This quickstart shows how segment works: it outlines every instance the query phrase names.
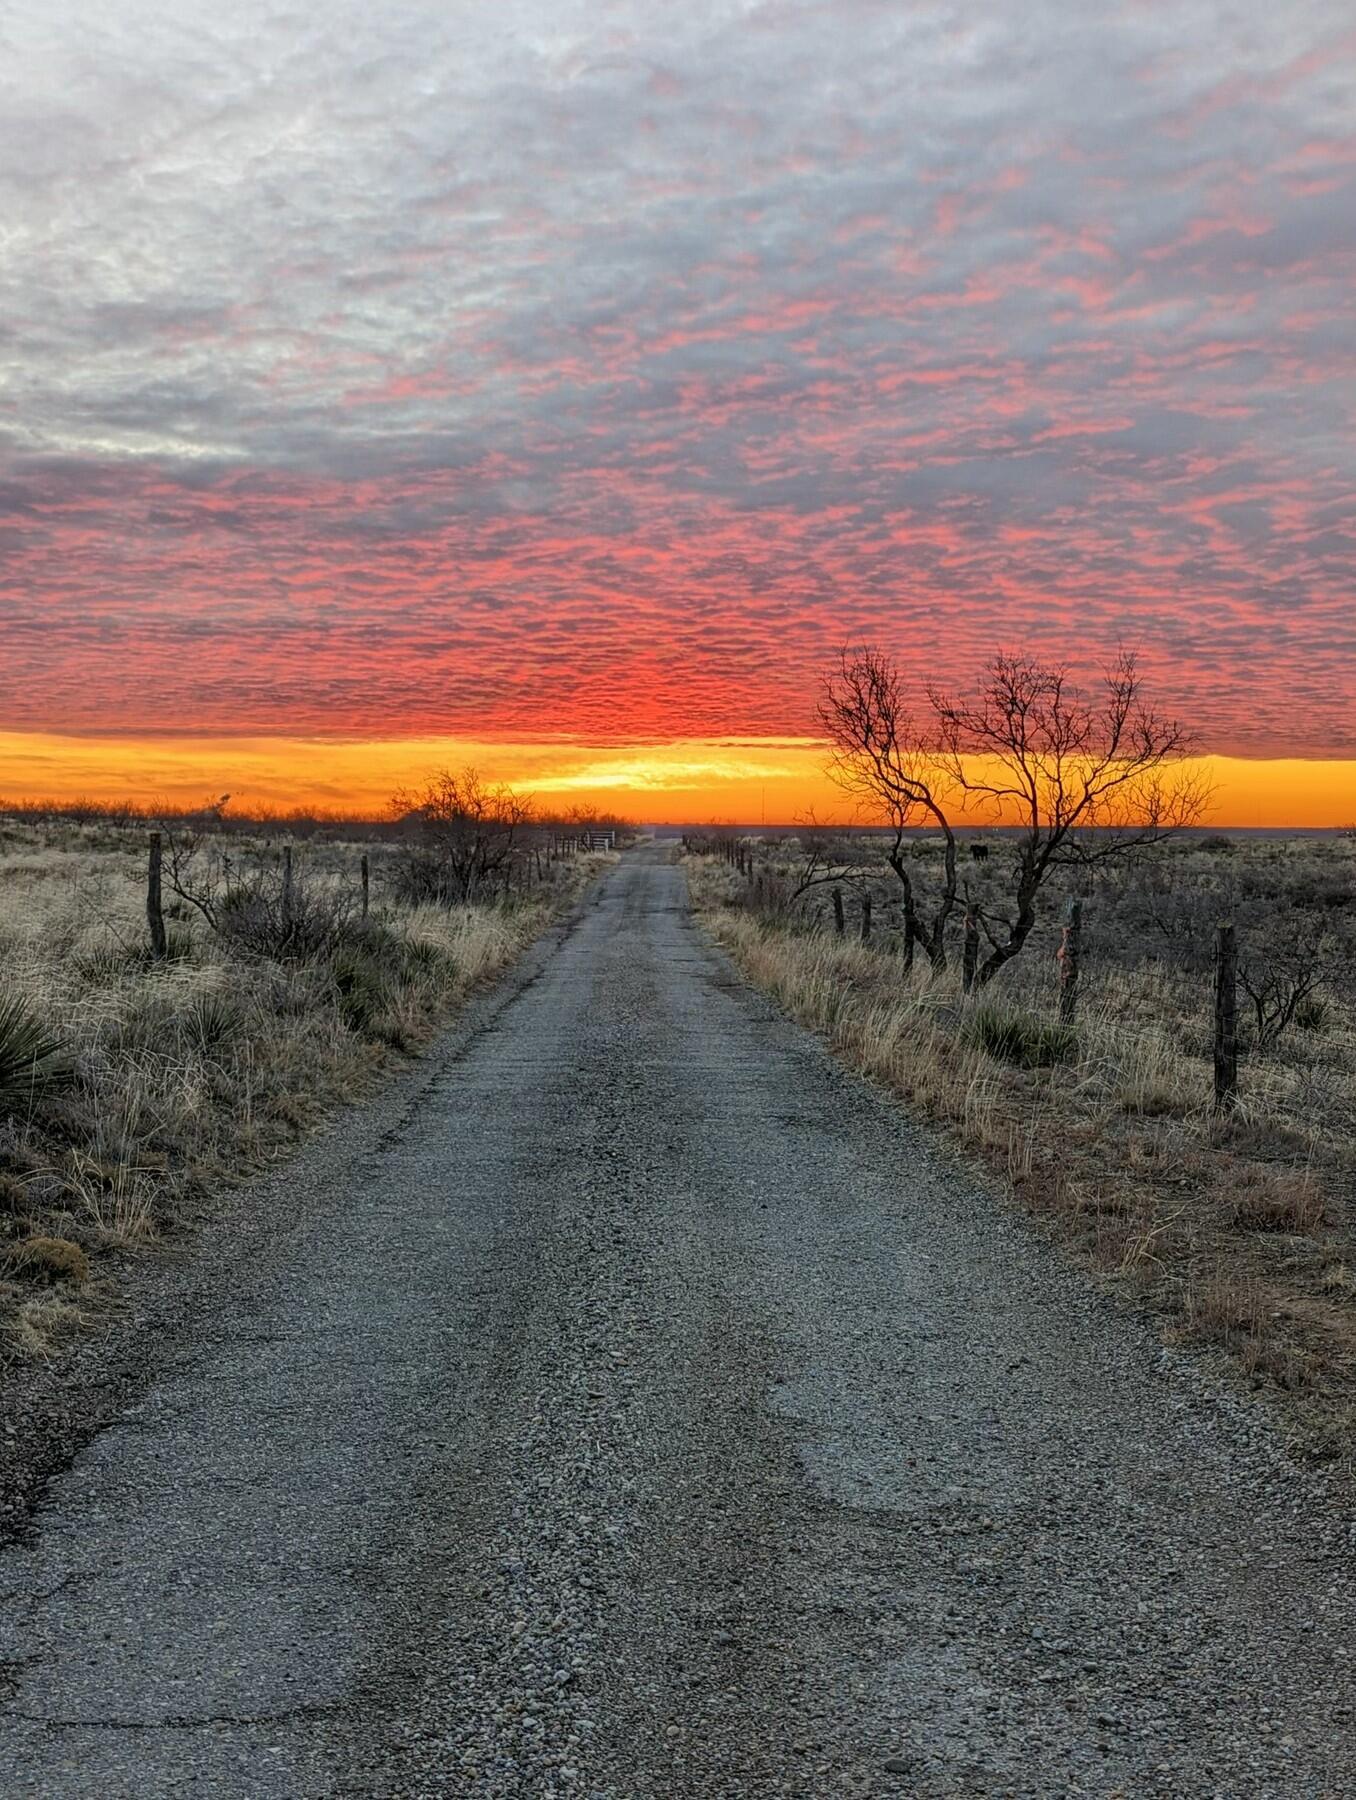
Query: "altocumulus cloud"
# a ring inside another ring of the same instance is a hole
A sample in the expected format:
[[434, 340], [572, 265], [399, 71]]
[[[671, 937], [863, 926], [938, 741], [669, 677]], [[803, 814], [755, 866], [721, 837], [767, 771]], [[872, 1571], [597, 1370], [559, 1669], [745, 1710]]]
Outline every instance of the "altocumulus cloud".
[[947, 681], [995, 645], [1028, 645], [1090, 667], [1121, 638], [1139, 644], [1161, 697], [1192, 716], [1214, 749], [1356, 755], [1356, 372], [1356, 37], [1346, 0], [1076, 6], [617, 0], [295, 8], [17, 0], [0, 20], [0, 695], [10, 728], [572, 735], [606, 743], [808, 731], [815, 671], [842, 638], [882, 639]]

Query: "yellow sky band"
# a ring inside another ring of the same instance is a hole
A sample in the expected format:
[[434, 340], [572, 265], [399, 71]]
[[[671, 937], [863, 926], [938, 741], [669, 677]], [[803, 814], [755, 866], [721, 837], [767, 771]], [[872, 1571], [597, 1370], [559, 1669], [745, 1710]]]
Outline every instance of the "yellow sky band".
[[[469, 765], [538, 794], [544, 805], [599, 804], [645, 822], [787, 822], [814, 812], [822, 819], [850, 818], [842, 796], [824, 776], [824, 747], [811, 739], [694, 739], [640, 746], [602, 747], [570, 743], [513, 743], [437, 738], [340, 742], [288, 737], [123, 739], [0, 732], [0, 796], [153, 800], [195, 805], [229, 791], [236, 805], [381, 814], [395, 789], [413, 784], [435, 767]], [[1356, 760], [1252, 760], [1210, 756], [1201, 759], [1216, 790], [1208, 822], [1222, 826], [1329, 827], [1356, 823]]]

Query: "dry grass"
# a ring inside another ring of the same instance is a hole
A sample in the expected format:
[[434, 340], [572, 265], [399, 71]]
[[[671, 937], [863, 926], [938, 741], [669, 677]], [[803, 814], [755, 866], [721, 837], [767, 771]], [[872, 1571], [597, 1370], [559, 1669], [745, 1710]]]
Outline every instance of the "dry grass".
[[[957, 973], [906, 972], [887, 928], [869, 945], [836, 936], [812, 916], [764, 915], [743, 905], [746, 885], [722, 863], [698, 856], [688, 860], [695, 900], [713, 934], [746, 975], [853, 1063], [944, 1126], [1070, 1248], [1108, 1279], [1161, 1313], [1172, 1336], [1222, 1349], [1249, 1380], [1278, 1399], [1312, 1451], [1350, 1456], [1356, 1449], [1356, 1266], [1349, 1208], [1356, 1168], [1356, 990], [1338, 980], [1325, 986], [1318, 1030], [1295, 1028], [1245, 1059], [1239, 1109], [1225, 1120], [1212, 1114], [1209, 977], [1118, 940], [1115, 955], [1088, 959], [1075, 1039], [1048, 1057], [1025, 1054], [1055, 1018], [1054, 969], [1041, 948], [982, 998], [962, 996]], [[1236, 851], [1235, 864], [1255, 855], [1254, 884], [1308, 867], [1301, 852], [1269, 842]], [[1344, 879], [1356, 886], [1356, 850], [1327, 841], [1327, 869], [1343, 856]], [[1022, 1024], [1015, 1040], [1002, 1032], [1004, 1008]], [[874, 914], [889, 919], [884, 894]]]
[[[0, 823], [0, 994], [16, 995], [62, 1046], [68, 1079], [0, 1115], [0, 1351], [41, 1356], [81, 1320], [76, 1295], [108, 1295], [107, 1256], [151, 1243], [209, 1205], [212, 1192], [284, 1154], [328, 1109], [367, 1094], [398, 1054], [419, 1048], [448, 1019], [471, 990], [509, 964], [604, 859], [583, 857], [551, 867], [552, 882], [508, 903], [403, 909], [385, 899], [380, 847], [372, 846], [374, 909], [370, 923], [330, 956], [288, 965], [235, 953], [184, 907], [170, 910], [172, 959], [157, 966], [144, 955], [144, 835], [107, 828]], [[297, 852], [315, 885], [354, 883], [362, 844], [313, 844]]]
[[1247, 1232], [1283, 1232], [1298, 1235], [1314, 1235], [1325, 1223], [1326, 1205], [1324, 1195], [1311, 1171], [1296, 1169], [1273, 1169], [1253, 1164], [1239, 1170], [1228, 1199], [1228, 1218], [1235, 1229]]
[[82, 1248], [69, 1240], [44, 1236], [30, 1236], [10, 1245], [4, 1261], [9, 1270], [51, 1282], [64, 1281], [76, 1287], [83, 1286], [89, 1277], [89, 1258]]

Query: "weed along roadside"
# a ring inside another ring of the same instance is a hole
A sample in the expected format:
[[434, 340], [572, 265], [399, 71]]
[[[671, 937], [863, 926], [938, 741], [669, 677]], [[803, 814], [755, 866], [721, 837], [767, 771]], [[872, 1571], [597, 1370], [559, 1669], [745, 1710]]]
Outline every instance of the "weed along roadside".
[[[975, 987], [964, 925], [997, 893], [1006, 846], [1002, 832], [977, 834], [952, 954], [940, 968], [907, 955], [886, 834], [817, 832], [770, 837], [749, 833], [688, 834], [689, 887], [703, 923], [747, 978], [828, 1039], [835, 1051], [943, 1128], [1098, 1278], [1157, 1314], [1168, 1339], [1222, 1354], [1233, 1375], [1268, 1398], [1303, 1451], [1350, 1464], [1356, 1447], [1356, 1250], [1350, 1214], [1356, 1154], [1356, 844], [1344, 837], [1275, 839], [1186, 834], [1150, 869], [1126, 869], [1075, 890], [1033, 933], [1031, 951], [989, 984]], [[941, 864], [942, 844], [921, 831], [904, 840], [903, 854], [916, 884]]]
[[[84, 1324], [105, 1322], [134, 1295], [146, 1251], [175, 1242], [212, 1214], [220, 1192], [286, 1155], [335, 1109], [366, 1096], [451, 1020], [471, 993], [503, 971], [615, 858], [614, 835], [575, 830], [519, 812], [471, 831], [464, 815], [433, 824], [425, 813], [371, 838], [321, 831], [297, 840], [284, 828], [197, 814], [156, 823], [51, 816], [0, 818], [0, 1334], [8, 1388], [56, 1356]], [[452, 847], [472, 858], [449, 877]], [[461, 799], [490, 815], [483, 793]]]

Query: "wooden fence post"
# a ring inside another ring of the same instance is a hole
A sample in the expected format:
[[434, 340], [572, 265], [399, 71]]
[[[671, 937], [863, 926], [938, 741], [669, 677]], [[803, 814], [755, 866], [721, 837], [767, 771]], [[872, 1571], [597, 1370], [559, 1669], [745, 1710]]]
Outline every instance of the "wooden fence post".
[[290, 935], [293, 921], [294, 905], [294, 883], [292, 853], [292, 847], [288, 843], [283, 848], [282, 917], [285, 932]]
[[361, 877], [361, 916], [365, 920], [369, 917], [370, 870], [368, 853], [364, 852], [361, 857], [360, 865]]
[[872, 928], [872, 899], [869, 892], [864, 892], [862, 896], [860, 937], [863, 944], [870, 943]]
[[152, 955], [157, 960], [164, 960], [167, 955], [167, 937], [162, 908], [162, 837], [160, 831], [151, 831], [149, 841], [149, 852], [146, 905]]
[[1235, 925], [1229, 921], [1218, 926], [1215, 966], [1214, 1073], [1214, 1107], [1217, 1112], [1231, 1107], [1236, 1097], [1238, 1082], [1237, 1008], [1237, 954]]
[[841, 890], [835, 886], [832, 893], [833, 914], [836, 935], [840, 938], [844, 936], [845, 929], [844, 905]]
[[1076, 1014], [1080, 970], [1081, 948], [1082, 902], [1078, 897], [1071, 897], [1068, 903], [1058, 956], [1060, 961], [1059, 1018], [1061, 1023], [1071, 1024]]

